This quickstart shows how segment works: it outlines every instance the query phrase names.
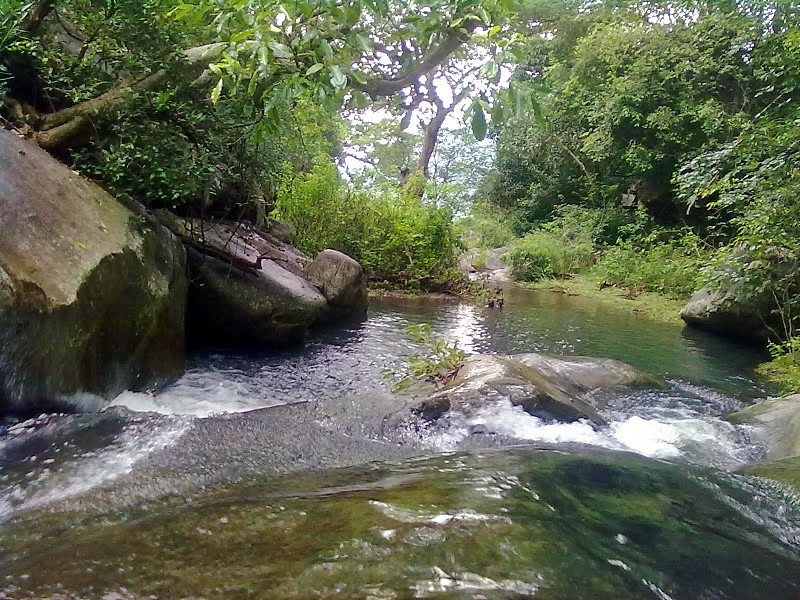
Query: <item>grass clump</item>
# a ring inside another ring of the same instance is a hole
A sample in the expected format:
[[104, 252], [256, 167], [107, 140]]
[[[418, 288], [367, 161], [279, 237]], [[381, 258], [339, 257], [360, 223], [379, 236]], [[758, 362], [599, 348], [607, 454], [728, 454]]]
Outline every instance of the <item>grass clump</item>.
[[756, 370], [767, 379], [778, 386], [784, 393], [791, 394], [800, 392], [800, 337], [795, 336], [785, 342], [769, 344], [769, 349], [771, 360], [760, 365]]

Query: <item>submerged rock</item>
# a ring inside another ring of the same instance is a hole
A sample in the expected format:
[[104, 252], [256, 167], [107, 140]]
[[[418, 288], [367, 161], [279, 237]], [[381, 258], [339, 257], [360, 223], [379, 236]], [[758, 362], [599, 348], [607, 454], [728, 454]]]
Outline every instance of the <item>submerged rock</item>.
[[568, 357], [560, 358], [531, 353], [512, 356], [476, 355], [468, 358], [452, 382], [423, 401], [414, 411], [429, 420], [437, 419], [453, 408], [468, 412], [499, 398], [507, 399], [515, 406], [520, 406], [529, 414], [542, 418], [569, 422], [584, 418], [600, 426], [606, 422], [597, 410], [593, 392], [611, 387], [653, 382], [652, 378], [619, 361], [586, 357]]
[[0, 410], [26, 411], [55, 403], [77, 402], [79, 398], [111, 398], [125, 389], [140, 389], [181, 373], [184, 363], [184, 319], [186, 287], [184, 247], [172, 234], [135, 205], [127, 207], [44, 152], [10, 132], [0, 129]]

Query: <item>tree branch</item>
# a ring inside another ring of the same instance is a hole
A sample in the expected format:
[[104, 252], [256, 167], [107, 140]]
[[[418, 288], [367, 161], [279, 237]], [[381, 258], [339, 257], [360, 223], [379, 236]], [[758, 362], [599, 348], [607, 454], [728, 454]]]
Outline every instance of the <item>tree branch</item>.
[[[38, 116], [35, 125], [36, 133], [33, 139], [44, 149], [53, 149], [66, 147], [83, 132], [91, 124], [91, 120], [120, 108], [130, 101], [131, 97], [140, 92], [156, 88], [164, 83], [169, 74], [168, 69], [163, 68], [133, 83], [124, 83], [96, 97], [67, 108], [51, 113]], [[221, 43], [214, 43], [189, 49], [183, 53], [190, 68], [204, 70], [209, 62], [217, 58], [228, 45]]]
[[54, 8], [54, 0], [36, 0], [32, 5], [18, 27], [24, 31], [32, 34], [37, 32], [42, 22]]
[[469, 32], [479, 24], [475, 23], [472, 27], [467, 28], [467, 33], [457, 29], [450, 29], [442, 43], [416, 64], [412, 70], [401, 77], [389, 79], [372, 79], [363, 84], [357, 84], [353, 87], [366, 93], [374, 99], [383, 96], [389, 96], [407, 87], [414, 85], [421, 76], [426, 74], [438, 67], [456, 50], [469, 39]]

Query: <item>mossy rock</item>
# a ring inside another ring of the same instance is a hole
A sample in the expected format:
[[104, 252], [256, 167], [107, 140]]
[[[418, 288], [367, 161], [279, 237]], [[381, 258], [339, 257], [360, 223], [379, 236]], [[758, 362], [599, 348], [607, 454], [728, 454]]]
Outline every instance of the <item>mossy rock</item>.
[[126, 389], [143, 389], [181, 374], [184, 363], [184, 317], [186, 297], [185, 253], [181, 242], [134, 204], [127, 207], [38, 148], [7, 131], [0, 129], [0, 411], [28, 412], [55, 404], [75, 407], [96, 406]]
[[774, 480], [789, 486], [793, 488], [797, 493], [800, 493], [800, 457], [794, 457], [751, 464], [743, 468], [741, 471], [747, 474]]

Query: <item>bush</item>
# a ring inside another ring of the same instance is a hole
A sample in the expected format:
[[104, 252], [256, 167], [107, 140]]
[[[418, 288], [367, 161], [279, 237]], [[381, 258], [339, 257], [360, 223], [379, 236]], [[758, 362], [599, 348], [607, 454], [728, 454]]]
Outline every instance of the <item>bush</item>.
[[464, 240], [468, 246], [487, 249], [499, 248], [508, 244], [516, 237], [508, 222], [508, 218], [497, 209], [483, 203], [473, 206], [469, 217], [461, 220], [458, 224]]
[[769, 348], [772, 360], [759, 366], [757, 371], [776, 384], [786, 393], [800, 393], [800, 337], [792, 337], [789, 341], [778, 344], [770, 344]]
[[649, 242], [641, 241], [642, 246], [637, 246], [630, 240], [611, 247], [606, 251], [597, 266], [597, 272], [608, 282], [629, 287], [637, 290], [658, 292], [669, 296], [681, 298], [689, 296], [703, 284], [703, 268], [710, 258], [710, 254], [700, 250], [701, 240], [692, 234], [683, 234], [673, 241], [663, 242], [651, 237]]
[[524, 281], [536, 281], [543, 278], [564, 276], [575, 273], [592, 264], [594, 257], [593, 244], [586, 236], [572, 237], [562, 231], [539, 230], [529, 234], [512, 245], [510, 260], [514, 279]]
[[415, 195], [393, 188], [370, 192], [347, 189], [332, 161], [321, 158], [308, 174], [296, 174], [287, 168], [278, 190], [275, 217], [291, 223], [297, 230], [296, 244], [304, 252], [313, 255], [325, 248], [332, 248], [346, 253], [356, 259], [375, 277], [408, 286], [424, 285], [449, 279], [460, 244], [449, 211], [427, 205]]
[[550, 277], [563, 277], [575, 273], [592, 265], [595, 259], [595, 241], [603, 232], [605, 225], [605, 215], [602, 210], [590, 209], [572, 205], [562, 205], [554, 210], [554, 219], [512, 244], [510, 259], [514, 279], [525, 281], [533, 281]]

